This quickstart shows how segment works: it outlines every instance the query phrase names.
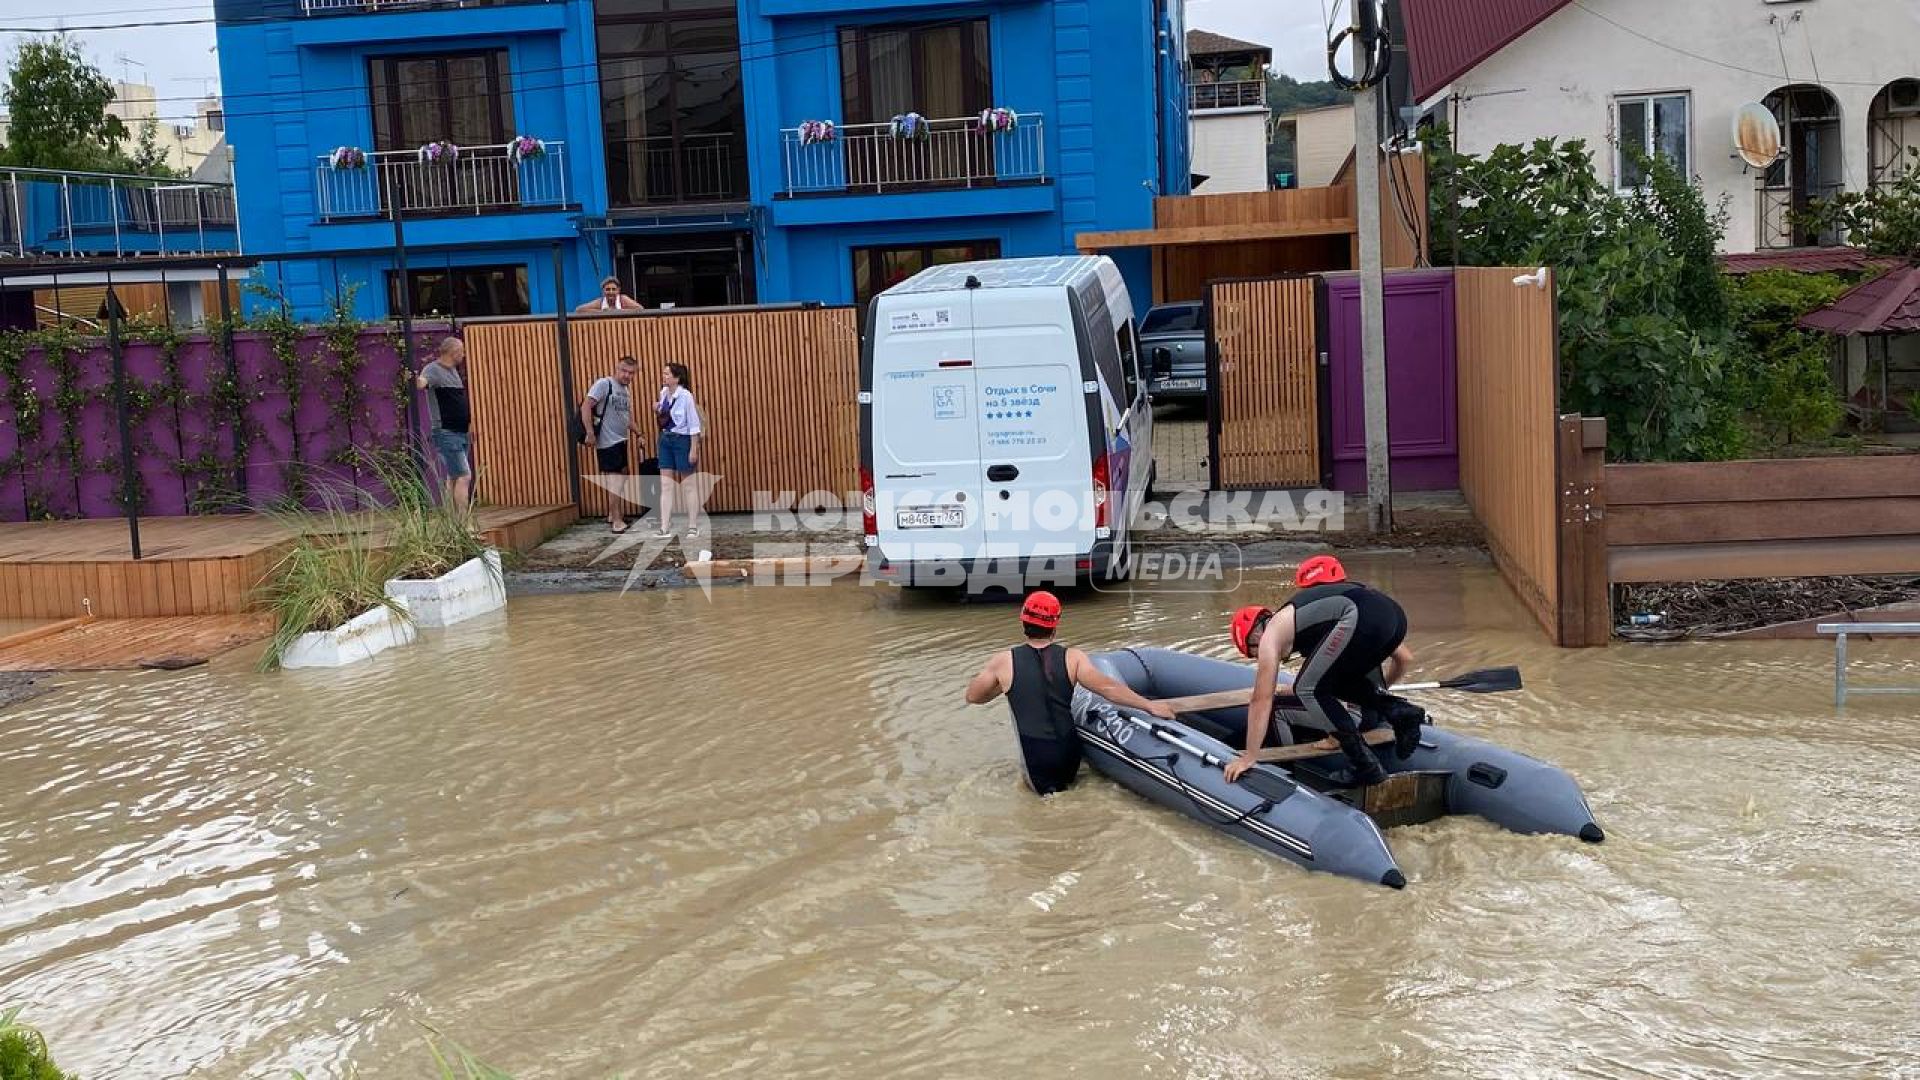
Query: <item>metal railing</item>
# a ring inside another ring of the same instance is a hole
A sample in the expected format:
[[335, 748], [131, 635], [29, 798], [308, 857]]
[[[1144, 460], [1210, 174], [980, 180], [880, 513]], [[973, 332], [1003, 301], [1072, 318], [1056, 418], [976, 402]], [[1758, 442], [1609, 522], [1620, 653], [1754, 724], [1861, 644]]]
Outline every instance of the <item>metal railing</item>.
[[[1799, 247], [1800, 232], [1793, 219], [1795, 192], [1787, 186], [1763, 186], [1756, 189], [1756, 248], [1777, 249]], [[1809, 203], [1831, 197], [1844, 189], [1844, 183], [1814, 185], [1806, 198]], [[1810, 239], [1815, 246], [1830, 246], [1839, 243], [1838, 229], [1829, 228]]]
[[850, 125], [837, 130], [831, 141], [802, 143], [799, 127], [781, 130], [786, 195], [831, 192], [878, 192], [945, 187], [976, 187], [1008, 182], [1028, 182], [1046, 179], [1044, 121], [1040, 113], [1021, 113], [1013, 131], [982, 130], [977, 117], [928, 120], [925, 139], [897, 138], [886, 123]]
[[1817, 634], [1835, 636], [1835, 707], [1843, 706], [1849, 695], [1920, 693], [1920, 687], [1850, 687], [1848, 680], [1847, 640], [1849, 635], [1920, 636], [1920, 622], [1889, 622], [1885, 623], [1827, 623], [1817, 624]]
[[1192, 83], [1189, 87], [1189, 106], [1195, 110], [1258, 107], [1266, 106], [1266, 80], [1242, 80], [1210, 83]]
[[731, 132], [674, 137], [664, 136], [611, 139], [606, 144], [611, 200], [618, 207], [661, 203], [737, 201], [747, 197], [741, 174], [745, 159], [745, 142], [739, 134]]
[[384, 11], [442, 7], [447, 8], [467, 8], [500, 6], [509, 2], [548, 2], [548, 0], [301, 0], [302, 14], [365, 13]]
[[240, 251], [233, 186], [146, 176], [0, 167], [0, 254], [17, 258], [58, 255], [70, 257], [223, 254]]
[[568, 203], [565, 143], [547, 142], [542, 155], [517, 161], [509, 155], [509, 144], [460, 148], [454, 161], [425, 163], [414, 150], [367, 153], [364, 167], [334, 169], [325, 154], [318, 158], [315, 189], [318, 217], [323, 221], [391, 217], [396, 204], [405, 215], [482, 214], [565, 207]]

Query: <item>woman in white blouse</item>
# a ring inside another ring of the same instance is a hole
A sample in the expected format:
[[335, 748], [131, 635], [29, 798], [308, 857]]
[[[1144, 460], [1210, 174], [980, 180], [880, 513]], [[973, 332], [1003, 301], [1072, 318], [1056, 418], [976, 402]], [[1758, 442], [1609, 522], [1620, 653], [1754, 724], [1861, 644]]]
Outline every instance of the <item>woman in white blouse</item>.
[[[658, 451], [661, 474], [661, 535], [670, 534], [675, 490], [678, 483], [697, 471], [702, 430], [699, 415], [692, 391], [689, 368], [682, 363], [667, 363], [662, 372], [662, 387], [656, 407], [657, 418], [662, 430]], [[690, 505], [686, 508], [688, 536], [697, 535], [697, 505]]]

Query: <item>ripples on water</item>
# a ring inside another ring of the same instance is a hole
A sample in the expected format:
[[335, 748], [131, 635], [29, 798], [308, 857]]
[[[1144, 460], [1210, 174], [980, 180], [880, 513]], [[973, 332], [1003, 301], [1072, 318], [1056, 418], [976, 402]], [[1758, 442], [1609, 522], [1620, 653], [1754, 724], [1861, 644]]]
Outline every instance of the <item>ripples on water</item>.
[[[332, 1075], [349, 1060], [369, 1076], [423, 1076], [422, 1020], [521, 1076], [849, 1077], [1478, 1075], [1892, 1075], [1913, 1067], [1919, 975], [1912, 701], [1876, 699], [1834, 717], [1827, 646], [1807, 643], [1550, 651], [1489, 571], [1373, 567], [1408, 602], [1425, 672], [1522, 662], [1526, 692], [1434, 703], [1439, 720], [1565, 765], [1582, 781], [1610, 840], [1599, 848], [1454, 820], [1388, 834], [1412, 886], [1400, 894], [1294, 869], [1088, 775], [1079, 789], [1043, 804], [1020, 789], [1004, 707], [964, 707], [962, 684], [1015, 627], [1009, 606], [963, 607], [852, 587], [517, 599], [507, 615], [440, 635], [343, 673], [252, 674], [245, 654], [193, 671], [88, 677], [0, 715], [0, 1002], [27, 1002], [68, 1066], [89, 1077]], [[1065, 630], [1090, 649], [1146, 642], [1225, 655], [1224, 614], [1276, 581], [1230, 596], [1074, 597]], [[1896, 677], [1899, 646], [1863, 647], [1862, 679]]]

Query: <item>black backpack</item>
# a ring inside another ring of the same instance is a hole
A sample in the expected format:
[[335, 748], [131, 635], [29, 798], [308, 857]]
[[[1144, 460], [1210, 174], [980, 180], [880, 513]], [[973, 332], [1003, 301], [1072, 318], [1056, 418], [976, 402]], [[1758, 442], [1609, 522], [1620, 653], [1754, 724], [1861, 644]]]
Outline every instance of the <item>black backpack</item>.
[[[583, 443], [592, 435], [597, 441], [599, 430], [607, 404], [610, 400], [612, 389], [607, 398], [598, 401], [593, 411], [594, 428], [590, 433], [582, 422], [577, 408], [569, 409], [567, 413], [567, 421], [569, 437], [574, 446]], [[589, 388], [589, 397], [593, 388], [597, 388], [600, 382], [610, 380], [602, 379], [597, 381]]]

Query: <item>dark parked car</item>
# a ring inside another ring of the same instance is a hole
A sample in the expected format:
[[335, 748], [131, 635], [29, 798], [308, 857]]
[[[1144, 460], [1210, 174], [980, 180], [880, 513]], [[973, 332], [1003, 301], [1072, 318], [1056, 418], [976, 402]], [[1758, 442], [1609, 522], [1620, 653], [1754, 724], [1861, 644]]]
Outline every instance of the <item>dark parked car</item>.
[[1139, 336], [1148, 374], [1148, 390], [1154, 398], [1162, 400], [1200, 399], [1206, 398], [1206, 336], [1202, 305], [1197, 302], [1160, 304], [1151, 308], [1139, 326]]

